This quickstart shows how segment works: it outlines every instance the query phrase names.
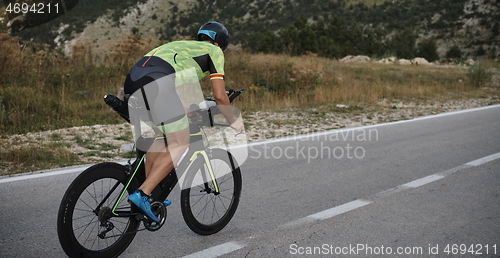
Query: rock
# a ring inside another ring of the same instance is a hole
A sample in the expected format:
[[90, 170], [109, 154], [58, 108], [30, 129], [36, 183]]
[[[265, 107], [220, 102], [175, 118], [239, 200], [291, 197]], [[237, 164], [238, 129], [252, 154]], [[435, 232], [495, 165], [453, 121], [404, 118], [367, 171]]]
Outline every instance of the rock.
[[420, 58], [418, 57], [411, 60], [411, 62], [412, 64], [417, 65], [430, 65], [432, 64], [428, 62], [425, 58]]
[[120, 149], [124, 151], [130, 151], [134, 150], [134, 144], [132, 143], [126, 143], [128, 144], [123, 144]]
[[361, 55], [359, 56], [355, 56], [349, 55], [340, 60], [342, 62], [368, 62], [372, 60], [367, 56], [363, 56]]
[[351, 55], [347, 55], [349, 56], [346, 56], [339, 61], [342, 62], [347, 62], [351, 60], [351, 59], [355, 57]]
[[389, 58], [385, 58], [377, 62], [387, 64], [393, 63], [397, 60], [396, 57], [387, 57]]
[[403, 65], [410, 65], [412, 64], [411, 61], [404, 59], [399, 59], [397, 62], [398, 64]]
[[472, 59], [468, 59], [466, 62], [467, 65], [474, 65], [475, 63], [476, 62]]

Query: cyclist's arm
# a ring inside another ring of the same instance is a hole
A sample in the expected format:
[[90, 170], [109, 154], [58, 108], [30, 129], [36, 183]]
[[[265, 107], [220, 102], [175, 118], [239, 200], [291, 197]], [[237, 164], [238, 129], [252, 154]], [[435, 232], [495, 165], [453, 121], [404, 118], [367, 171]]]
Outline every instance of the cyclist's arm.
[[232, 113], [229, 99], [226, 93], [225, 87], [225, 83], [223, 79], [213, 79], [211, 81], [214, 98], [216, 102], [218, 108], [234, 129], [239, 132], [239, 131], [243, 130], [243, 123], [235, 119]]

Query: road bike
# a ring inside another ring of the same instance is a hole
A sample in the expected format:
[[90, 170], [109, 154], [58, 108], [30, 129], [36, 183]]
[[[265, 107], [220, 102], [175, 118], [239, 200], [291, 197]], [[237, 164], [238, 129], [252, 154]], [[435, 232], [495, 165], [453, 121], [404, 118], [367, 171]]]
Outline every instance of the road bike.
[[[57, 230], [60, 243], [68, 257], [117, 257], [129, 246], [138, 231], [146, 230], [153, 231], [159, 230], [164, 224], [167, 216], [167, 207], [170, 203], [167, 198], [178, 182], [182, 183], [180, 202], [183, 218], [190, 229], [199, 235], [210, 235], [218, 232], [224, 228], [232, 218], [238, 206], [242, 185], [241, 171], [236, 159], [230, 152], [222, 148], [212, 148], [208, 142], [203, 140], [205, 127], [224, 126], [230, 125], [214, 123], [213, 115], [221, 112], [214, 106], [203, 112], [197, 111], [200, 120], [190, 123], [190, 143], [187, 151], [176, 168], [172, 170], [152, 192], [152, 210], [161, 221], [157, 223], [151, 220], [134, 205], [127, 202], [129, 194], [133, 193], [145, 179], [145, 152], [156, 138], [139, 137], [136, 141], [135, 160], [125, 165], [113, 162], [107, 162], [94, 165], [82, 172], [69, 186], [62, 199], [59, 209], [57, 221]], [[107, 94], [104, 101], [130, 123], [127, 105], [132, 102], [119, 100], [115, 95]], [[227, 93], [231, 102], [244, 90], [228, 90]]]

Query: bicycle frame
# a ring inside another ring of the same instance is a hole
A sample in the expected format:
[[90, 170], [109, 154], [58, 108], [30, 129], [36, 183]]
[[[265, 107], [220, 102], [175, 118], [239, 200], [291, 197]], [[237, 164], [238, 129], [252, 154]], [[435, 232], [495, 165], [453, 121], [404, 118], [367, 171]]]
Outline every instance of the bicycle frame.
[[[177, 170], [185, 173], [194, 159], [199, 158], [203, 158], [204, 160], [211, 178], [210, 179], [215, 187], [215, 195], [219, 194], [219, 188], [209, 160], [209, 149], [204, 146], [202, 133], [200, 126], [193, 125], [195, 126], [190, 126], [190, 143], [187, 152], [182, 160], [179, 164]], [[138, 149], [136, 151], [136, 159], [133, 164], [129, 164], [129, 169], [127, 173], [129, 177], [127, 183], [122, 190], [111, 211], [112, 215], [116, 217], [128, 217], [137, 215], [137, 213], [124, 212], [120, 212], [116, 210], [123, 199], [128, 188], [133, 180], [138, 179], [141, 183], [145, 178], [145, 171], [144, 162], [146, 155], [146, 153]], [[164, 201], [168, 196], [178, 182], [178, 178], [175, 167], [170, 172], [151, 193], [154, 201]], [[159, 138], [141, 138], [137, 141], [143, 141], [138, 143], [142, 145], [149, 146], [152, 144], [154, 140], [159, 140]], [[102, 205], [116, 189], [120, 183], [118, 182], [96, 208], [95, 212], [99, 211], [99, 210]], [[207, 191], [209, 190], [207, 183], [204, 184]], [[206, 183], [208, 178], [203, 178]], [[205, 177], [205, 173], [201, 175]]]

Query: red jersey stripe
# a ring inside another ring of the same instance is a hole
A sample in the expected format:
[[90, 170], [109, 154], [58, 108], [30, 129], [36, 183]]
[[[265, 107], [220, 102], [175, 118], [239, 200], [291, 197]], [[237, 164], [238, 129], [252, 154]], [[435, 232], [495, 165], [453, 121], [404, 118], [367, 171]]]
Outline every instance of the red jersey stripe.
[[142, 65], [142, 67], [146, 67], [145, 66], [149, 60], [150, 60], [152, 56], [155, 56], [153, 55], [157, 52], [155, 51]]
[[223, 79], [224, 77], [224, 75], [220, 74], [212, 74], [211, 76], [210, 74], [210, 79]]

